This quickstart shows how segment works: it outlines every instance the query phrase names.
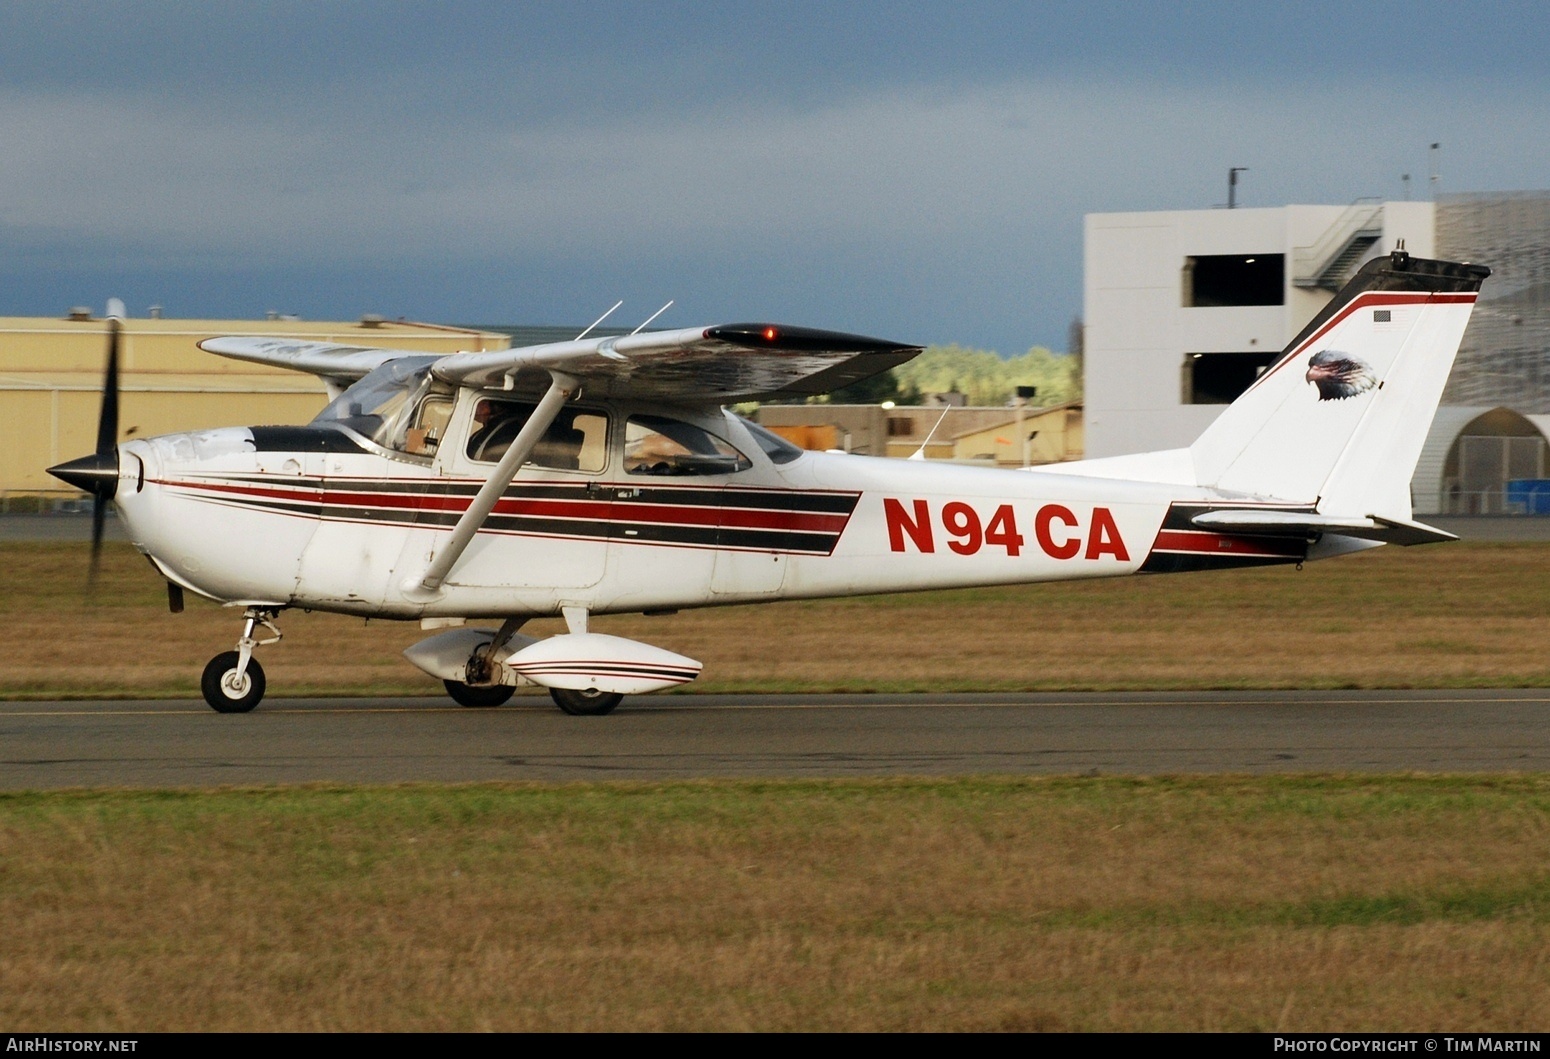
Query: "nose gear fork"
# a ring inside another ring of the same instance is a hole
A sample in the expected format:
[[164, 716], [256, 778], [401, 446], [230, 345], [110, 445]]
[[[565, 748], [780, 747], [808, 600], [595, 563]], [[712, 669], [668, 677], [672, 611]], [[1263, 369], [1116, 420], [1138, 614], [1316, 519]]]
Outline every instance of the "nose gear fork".
[[[237, 643], [238, 653], [237, 665], [233, 675], [238, 682], [243, 679], [251, 662], [254, 648], [279, 642], [284, 637], [274, 622], [278, 615], [278, 610], [269, 608], [247, 608], [244, 617], [244, 625], [243, 632]], [[253, 635], [255, 628], [260, 625], [271, 632], [273, 636], [262, 639], [255, 639]]]
[[[219, 713], [239, 713], [251, 711], [263, 697], [266, 687], [265, 674], [253, 654], [256, 647], [280, 642], [283, 635], [275, 623], [279, 608], [254, 606], [245, 610], [243, 631], [237, 642], [237, 650], [224, 652], [212, 658], [205, 668], [201, 681], [201, 689], [206, 702]], [[274, 635], [257, 639], [254, 633], [260, 626]]]

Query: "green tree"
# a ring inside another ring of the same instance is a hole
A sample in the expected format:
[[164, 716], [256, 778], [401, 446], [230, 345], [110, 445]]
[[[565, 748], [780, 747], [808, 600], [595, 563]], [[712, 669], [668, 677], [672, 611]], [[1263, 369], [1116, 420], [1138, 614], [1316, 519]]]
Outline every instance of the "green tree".
[[894, 369], [901, 389], [912, 387], [922, 393], [947, 392], [955, 388], [965, 393], [971, 405], [1003, 405], [1009, 401], [1018, 385], [1037, 387], [1036, 405], [1047, 406], [1081, 399], [1080, 363], [1078, 358], [1052, 352], [1044, 347], [1034, 347], [1022, 356], [1004, 359], [989, 351], [965, 348], [955, 345], [929, 347], [914, 359]]

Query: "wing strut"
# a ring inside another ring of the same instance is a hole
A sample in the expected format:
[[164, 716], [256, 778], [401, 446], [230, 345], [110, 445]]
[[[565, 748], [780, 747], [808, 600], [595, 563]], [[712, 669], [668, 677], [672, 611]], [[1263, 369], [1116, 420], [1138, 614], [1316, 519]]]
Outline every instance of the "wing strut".
[[447, 543], [435, 555], [423, 576], [404, 587], [411, 597], [436, 593], [478, 530], [483, 524], [518, 471], [528, 460], [535, 446], [556, 418], [561, 408], [580, 386], [577, 380], [558, 372], [551, 372], [552, 383], [474, 499], [457, 522]]

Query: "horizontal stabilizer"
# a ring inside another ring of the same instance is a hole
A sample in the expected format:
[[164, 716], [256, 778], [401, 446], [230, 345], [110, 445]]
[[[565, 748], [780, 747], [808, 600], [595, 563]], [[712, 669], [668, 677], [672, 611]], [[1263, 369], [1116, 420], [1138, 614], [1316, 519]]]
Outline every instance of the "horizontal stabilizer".
[[1199, 528], [1244, 535], [1312, 538], [1325, 534], [1335, 534], [1403, 546], [1457, 540], [1457, 535], [1417, 522], [1373, 516], [1360, 517], [1319, 515], [1315, 513], [1266, 510], [1216, 510], [1197, 515], [1190, 521]]
[[1383, 535], [1369, 535], [1366, 539], [1380, 540], [1403, 546], [1459, 540], [1458, 536], [1443, 530], [1416, 521], [1395, 519], [1373, 516], [1374, 521], [1382, 528]]

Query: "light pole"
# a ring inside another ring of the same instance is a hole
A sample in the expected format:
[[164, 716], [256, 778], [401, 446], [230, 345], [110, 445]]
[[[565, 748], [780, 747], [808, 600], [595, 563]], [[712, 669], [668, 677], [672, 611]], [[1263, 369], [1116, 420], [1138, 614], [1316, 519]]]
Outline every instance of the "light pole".
[[1017, 410], [1016, 423], [1021, 455], [1021, 466], [1027, 468], [1030, 464], [1030, 453], [1029, 438], [1024, 428], [1024, 421], [1025, 409], [1029, 400], [1036, 396], [1037, 388], [1033, 386], [1016, 386], [1014, 401]]
[[1228, 208], [1233, 210], [1236, 206], [1236, 189], [1238, 182], [1238, 173], [1249, 171], [1247, 167], [1230, 167], [1229, 172], [1229, 185]]

